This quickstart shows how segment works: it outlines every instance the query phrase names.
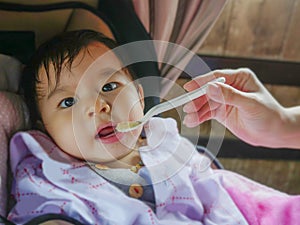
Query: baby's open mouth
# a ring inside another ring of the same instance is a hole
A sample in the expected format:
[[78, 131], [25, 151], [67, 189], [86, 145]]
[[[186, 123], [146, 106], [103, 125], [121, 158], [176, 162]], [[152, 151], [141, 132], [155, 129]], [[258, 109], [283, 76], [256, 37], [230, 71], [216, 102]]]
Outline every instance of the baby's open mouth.
[[110, 144], [115, 143], [120, 141], [124, 135], [123, 133], [119, 132], [116, 131], [116, 126], [115, 124], [110, 122], [111, 123], [104, 124], [99, 127], [95, 136], [95, 140], [96, 139], [101, 142], [106, 144]]
[[113, 135], [115, 135], [115, 130], [113, 126], [106, 126], [108, 127], [103, 127], [105, 128], [100, 129], [97, 135], [98, 138], [104, 138], [109, 137]]

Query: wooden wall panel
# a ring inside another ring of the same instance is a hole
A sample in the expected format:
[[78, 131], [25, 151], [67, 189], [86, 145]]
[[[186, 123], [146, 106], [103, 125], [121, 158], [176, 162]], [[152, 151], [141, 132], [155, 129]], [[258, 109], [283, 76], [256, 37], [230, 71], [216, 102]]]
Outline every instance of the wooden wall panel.
[[255, 38], [253, 44], [253, 50], [252, 55], [256, 57], [257, 56], [264, 58], [269, 58], [280, 59], [280, 57], [286, 35], [290, 21], [291, 16], [291, 12], [293, 11], [294, 0], [265, 0], [261, 5], [258, 23], [254, 29]]
[[211, 54], [213, 51], [213, 54], [218, 55], [223, 55], [224, 53], [227, 37], [229, 26], [231, 11], [233, 3], [233, 1], [227, 1], [222, 13], [221, 14], [209, 35], [204, 42], [201, 48], [201, 53], [204, 54]]
[[230, 24], [230, 28], [228, 34], [227, 44], [225, 48], [225, 54], [229, 55], [253, 57], [278, 59], [280, 57], [283, 44], [289, 22], [290, 16], [294, 2], [294, 0], [254, 0], [250, 1], [240, 0], [238, 1], [234, 1]]
[[286, 41], [285, 41], [282, 53], [282, 58], [287, 60], [294, 61], [300, 61], [300, 0], [295, 0], [294, 8], [289, 28], [287, 34]]
[[300, 0], [229, 0], [221, 15], [202, 46], [199, 50], [199, 53], [204, 54], [227, 56], [246, 57], [264, 59], [269, 59], [295, 61], [300, 61], [300, 45], [299, 41], [300, 31]]
[[261, 3], [264, 1], [258, 0], [254, 0], [250, 1], [244, 0], [234, 0], [233, 4], [233, 8], [231, 12], [229, 29], [227, 38], [227, 42], [224, 50], [226, 55], [233, 56], [252, 56], [253, 48], [253, 44], [255, 41], [256, 36], [255, 32], [255, 28], [259, 22], [259, 18], [261, 7]]

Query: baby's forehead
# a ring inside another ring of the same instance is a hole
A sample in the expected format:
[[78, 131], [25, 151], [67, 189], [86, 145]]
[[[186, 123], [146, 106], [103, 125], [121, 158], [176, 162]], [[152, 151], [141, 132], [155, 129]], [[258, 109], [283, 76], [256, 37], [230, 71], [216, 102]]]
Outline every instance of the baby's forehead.
[[97, 63], [94, 64], [87, 69], [83, 70], [78, 69], [78, 65], [74, 65], [69, 67], [65, 65], [62, 66], [61, 71], [58, 72], [54, 67], [53, 63], [50, 63], [47, 70], [44, 66], [40, 68], [38, 77], [39, 81], [36, 86], [39, 91], [38, 93], [42, 95], [46, 95], [56, 88], [67, 83], [70, 87], [71, 86], [77, 87], [76, 86], [79, 82], [90, 81], [89, 83], [91, 83], [99, 81], [98, 84], [108, 81], [112, 79], [127, 80], [133, 81], [134, 77], [131, 73], [128, 68], [117, 65], [112, 64], [101, 66]]
[[81, 49], [78, 53], [70, 58], [66, 55], [63, 60], [49, 60], [45, 69], [45, 64], [39, 68], [38, 77], [42, 85], [48, 89], [54, 88], [59, 84], [62, 79], [69, 78], [75, 76], [81, 76], [84, 74], [102, 74], [106, 76], [112, 75], [117, 72], [121, 71], [125, 74], [130, 75], [130, 79], [134, 79], [134, 74], [126, 68], [124, 68], [123, 64], [119, 57], [115, 53], [114, 51], [110, 49], [103, 43], [94, 41], [90, 43], [85, 47]]

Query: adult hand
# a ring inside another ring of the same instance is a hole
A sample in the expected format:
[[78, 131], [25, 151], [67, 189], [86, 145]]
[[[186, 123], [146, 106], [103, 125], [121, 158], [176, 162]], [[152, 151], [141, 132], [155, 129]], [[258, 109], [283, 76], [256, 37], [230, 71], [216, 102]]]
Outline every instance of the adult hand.
[[[298, 128], [299, 126], [299, 117], [294, 116], [291, 112], [296, 110], [287, 109], [281, 106], [267, 90], [252, 71], [248, 69], [239, 69], [235, 70], [219, 70], [213, 71], [205, 75], [197, 77], [183, 86], [189, 92], [218, 77], [226, 77], [226, 84], [214, 83], [210, 84], [207, 90], [207, 94], [184, 106], [184, 110], [187, 114], [184, 119], [183, 123], [190, 128], [198, 125], [203, 122], [214, 118], [225, 126], [235, 135], [246, 142], [255, 146], [278, 147], [287, 147], [300, 148], [299, 141], [296, 143], [287, 143], [286, 135], [298, 135], [299, 140], [299, 127], [297, 134], [297, 129], [291, 120], [298, 120]], [[294, 128], [294, 133], [290, 134]]]

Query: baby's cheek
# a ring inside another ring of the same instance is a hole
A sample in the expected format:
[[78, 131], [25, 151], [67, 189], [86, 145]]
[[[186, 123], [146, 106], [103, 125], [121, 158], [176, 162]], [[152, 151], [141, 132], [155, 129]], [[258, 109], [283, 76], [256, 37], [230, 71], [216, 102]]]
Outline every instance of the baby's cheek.
[[86, 146], [84, 142], [82, 141], [85, 139], [81, 138], [75, 137], [73, 133], [68, 133], [70, 134], [65, 134], [64, 136], [60, 137], [60, 143], [62, 144], [61, 147], [63, 151], [77, 158], [81, 158], [80, 159], [84, 156], [82, 156], [83, 146]]
[[120, 110], [127, 111], [127, 113], [128, 113], [137, 109], [139, 109], [139, 110], [143, 108], [139, 95], [134, 91], [130, 91], [126, 93], [125, 92], [123, 93], [121, 92], [115, 99], [113, 103], [113, 106], [119, 108]]
[[69, 154], [71, 154], [73, 152], [77, 152], [76, 139], [75, 135], [72, 128], [69, 124], [65, 123], [60, 123], [60, 128], [58, 129], [51, 129], [51, 134], [50, 134], [58, 146], [59, 147], [65, 152], [66, 152]]
[[139, 102], [141, 101], [134, 101], [136, 102], [131, 102], [127, 105], [129, 106], [128, 109], [128, 113], [129, 111], [132, 117], [140, 118], [142, 117], [144, 113], [143, 112], [143, 108], [141, 103]]
[[65, 131], [66, 135], [65, 134], [65, 138], [63, 141], [65, 142], [65, 146], [67, 146], [71, 149], [73, 149], [71, 151], [78, 155], [80, 153], [81, 156], [81, 152], [85, 150], [83, 149], [89, 148], [89, 142], [94, 140], [94, 134], [90, 132], [91, 131], [84, 126], [77, 125], [79, 126], [76, 126], [72, 127], [71, 131]]

